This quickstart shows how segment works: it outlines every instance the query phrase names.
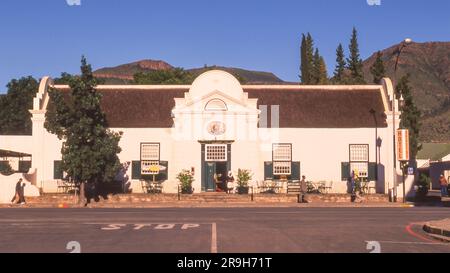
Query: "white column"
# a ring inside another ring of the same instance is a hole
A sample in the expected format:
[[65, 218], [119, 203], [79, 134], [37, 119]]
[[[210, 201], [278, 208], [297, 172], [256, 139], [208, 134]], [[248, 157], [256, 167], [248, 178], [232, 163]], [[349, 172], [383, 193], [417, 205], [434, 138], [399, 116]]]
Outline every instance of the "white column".
[[44, 144], [44, 136], [45, 130], [44, 126], [45, 118], [45, 111], [31, 111], [32, 115], [32, 165], [32, 169], [36, 169], [36, 179], [37, 187], [43, 187], [44, 175], [44, 153], [45, 149]]

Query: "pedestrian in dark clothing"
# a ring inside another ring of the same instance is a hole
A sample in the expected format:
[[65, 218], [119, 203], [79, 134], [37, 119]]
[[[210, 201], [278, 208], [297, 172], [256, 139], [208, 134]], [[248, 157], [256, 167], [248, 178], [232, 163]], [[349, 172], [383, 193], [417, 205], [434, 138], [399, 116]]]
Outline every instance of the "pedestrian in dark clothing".
[[24, 183], [22, 184], [23, 179], [21, 177], [18, 182], [16, 184], [15, 190], [15, 194], [11, 201], [11, 203], [14, 203], [17, 198], [17, 204], [25, 204], [26, 202], [25, 203], [24, 189], [25, 185]]

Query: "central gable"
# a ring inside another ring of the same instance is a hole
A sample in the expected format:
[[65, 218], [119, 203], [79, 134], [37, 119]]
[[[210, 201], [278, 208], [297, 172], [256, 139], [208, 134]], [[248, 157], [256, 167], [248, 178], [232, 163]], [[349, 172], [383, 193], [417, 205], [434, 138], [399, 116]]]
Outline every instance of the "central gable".
[[217, 91], [225, 94], [231, 98], [233, 98], [238, 101], [242, 101], [245, 95], [240, 83], [234, 76], [227, 72], [219, 70], [211, 70], [202, 74], [196, 78], [192, 84], [190, 89], [185, 98], [189, 101], [196, 101], [208, 95], [209, 93]]

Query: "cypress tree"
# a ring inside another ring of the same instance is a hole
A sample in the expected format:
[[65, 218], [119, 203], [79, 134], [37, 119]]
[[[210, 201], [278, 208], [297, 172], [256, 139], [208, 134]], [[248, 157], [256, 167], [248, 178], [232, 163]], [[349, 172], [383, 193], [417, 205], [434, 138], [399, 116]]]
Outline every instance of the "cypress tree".
[[371, 66], [370, 71], [373, 76], [373, 83], [378, 84], [381, 82], [382, 78], [386, 76], [386, 72], [383, 60], [382, 61], [382, 56], [383, 56], [382, 52], [379, 51], [378, 50], [376, 59], [373, 65]]
[[302, 33], [301, 54], [301, 76], [300, 76], [302, 85], [303, 84], [312, 84], [313, 80], [313, 69], [314, 65], [313, 60], [314, 56], [313, 55], [313, 46], [314, 42], [309, 32], [306, 36]]
[[350, 82], [353, 84], [364, 84], [366, 83], [363, 76], [363, 72], [362, 68], [363, 68], [362, 60], [360, 57], [359, 47], [358, 43], [357, 32], [356, 28], [353, 28], [352, 36], [350, 42], [349, 49], [350, 55], [348, 59], [347, 60], [347, 68], [349, 69], [351, 78], [350, 77]]
[[402, 112], [400, 118], [401, 118], [400, 127], [405, 129], [409, 129], [410, 154], [410, 158], [413, 160], [416, 159], [417, 153], [421, 150], [422, 146], [419, 141], [419, 136], [421, 125], [420, 120], [421, 116], [421, 112], [417, 107], [414, 102], [409, 83], [409, 79], [410, 75], [402, 76], [396, 87], [396, 93], [397, 99], [403, 96], [404, 104], [401, 108]]
[[324, 59], [321, 55], [319, 61], [319, 67], [318, 72], [319, 70], [319, 75], [318, 80], [319, 78], [318, 84], [323, 85], [325, 85], [329, 83], [328, 80], [328, 76], [326, 64]]
[[318, 85], [328, 84], [328, 78], [326, 66], [324, 58], [320, 55], [319, 50], [316, 48], [313, 58], [313, 67], [312, 80], [311, 84]]
[[334, 73], [333, 82], [333, 83], [338, 84], [343, 84], [345, 75], [346, 63], [345, 59], [344, 50], [342, 44], [339, 44], [336, 51], [336, 65]]

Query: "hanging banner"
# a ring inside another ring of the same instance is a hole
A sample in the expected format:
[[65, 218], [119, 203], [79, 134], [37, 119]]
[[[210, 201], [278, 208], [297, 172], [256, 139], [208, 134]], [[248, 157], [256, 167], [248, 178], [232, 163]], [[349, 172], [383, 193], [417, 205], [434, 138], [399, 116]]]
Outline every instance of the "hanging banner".
[[409, 161], [409, 130], [407, 129], [398, 129], [397, 132], [397, 160], [402, 161]]

